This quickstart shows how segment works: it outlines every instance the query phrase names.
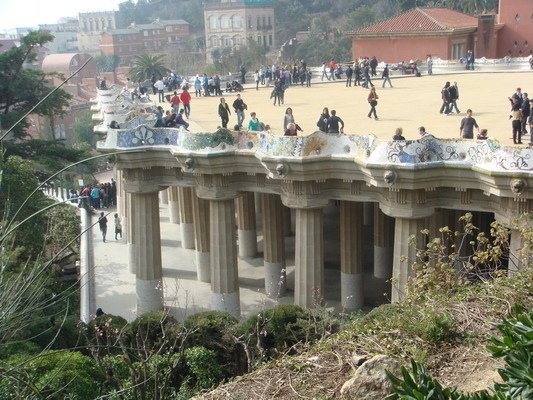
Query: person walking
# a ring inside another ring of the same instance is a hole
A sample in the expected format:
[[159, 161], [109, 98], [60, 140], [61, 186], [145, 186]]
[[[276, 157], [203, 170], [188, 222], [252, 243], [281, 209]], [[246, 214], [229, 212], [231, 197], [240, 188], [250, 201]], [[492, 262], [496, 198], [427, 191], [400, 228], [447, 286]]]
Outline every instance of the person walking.
[[256, 83], [256, 89], [257, 91], [259, 86], [260, 80], [260, 75], [258, 70], [256, 70], [253, 75], [255, 83]]
[[450, 111], [449, 107], [450, 99], [450, 93], [449, 89], [450, 85], [450, 82], [446, 82], [444, 87], [441, 89], [441, 93], [442, 105], [440, 110], [440, 114], [443, 114], [448, 115]]
[[433, 68], [433, 62], [432, 57], [433, 56], [429, 55], [427, 57], [427, 69], [428, 75], [432, 75], [433, 73], [432, 66]]
[[[343, 133], [344, 125], [344, 123], [342, 119], [336, 115], [336, 110], [331, 110], [331, 116], [328, 118], [327, 123], [327, 132], [330, 133]], [[340, 123], [340, 128], [339, 126]]]
[[160, 79], [154, 83], [154, 86], [157, 90], [158, 96], [158, 100], [160, 103], [165, 102], [164, 92], [165, 88], [165, 86], [164, 82]]
[[121, 240], [122, 238], [122, 227], [121, 220], [117, 212], [114, 215], [115, 234], [115, 240], [118, 240], [118, 235], [120, 235]]
[[330, 117], [329, 111], [327, 107], [325, 107], [322, 112], [316, 124], [316, 125], [322, 133], [323, 132], [327, 132], [327, 124], [328, 120]]
[[176, 113], [179, 111], [179, 107], [181, 102], [180, 97], [175, 90], [173, 93], [173, 95], [170, 100], [171, 106], [173, 110], [174, 113]]
[[367, 100], [371, 108], [368, 114], [368, 118], [372, 118], [371, 117], [373, 113], [375, 120], [378, 120], [378, 118], [376, 110], [376, 105], [377, 107], [379, 97], [376, 92], [375, 87], [372, 87], [368, 96]]
[[195, 93], [195, 97], [201, 97], [202, 93], [202, 83], [199, 76], [197, 75], [194, 82]]
[[180, 94], [180, 100], [187, 119], [190, 117], [190, 106], [191, 96], [188, 90], [185, 86]]
[[108, 221], [105, 215], [104, 216], [104, 212], [101, 212], [98, 221], [99, 226], [102, 236], [104, 244], [106, 242], [107, 224]]
[[515, 99], [513, 99], [514, 103], [511, 109], [511, 113], [509, 117], [512, 123], [512, 135], [514, 144], [522, 144], [521, 138], [522, 134], [522, 115], [520, 106], [519, 102]]
[[237, 124], [241, 129], [245, 116], [244, 110], [246, 110], [247, 106], [241, 98], [241, 94], [237, 94], [236, 99], [233, 103], [232, 105], [234, 109], [235, 113], [237, 117]]
[[354, 72], [352, 67], [350, 64], [346, 70], [346, 87], [351, 87], [352, 85], [352, 80], [353, 72]]
[[449, 113], [453, 113], [453, 109], [455, 108], [456, 113], [459, 114], [460, 112], [457, 106], [457, 101], [459, 98], [459, 91], [458, 87], [457, 82], [455, 82], [448, 88], [450, 100], [449, 101], [449, 107], [448, 109]]
[[460, 129], [460, 137], [466, 139], [473, 139], [473, 133], [474, 127], [476, 128], [478, 133], [480, 132], [479, 127], [476, 121], [472, 116], [472, 110], [469, 108], [466, 112], [467, 114], [468, 115], [461, 120]]
[[223, 128], [227, 128], [227, 125], [229, 121], [229, 117], [231, 113], [228, 105], [225, 101], [225, 98], [221, 98], [220, 101], [218, 108], [218, 113], [221, 119], [221, 123]]
[[390, 78], [390, 71], [388, 65], [389, 64], [386, 64], [384, 69], [382, 72], [382, 80], [383, 78], [382, 88], [384, 88], [386, 83], [388, 82], [391, 88], [393, 87]]

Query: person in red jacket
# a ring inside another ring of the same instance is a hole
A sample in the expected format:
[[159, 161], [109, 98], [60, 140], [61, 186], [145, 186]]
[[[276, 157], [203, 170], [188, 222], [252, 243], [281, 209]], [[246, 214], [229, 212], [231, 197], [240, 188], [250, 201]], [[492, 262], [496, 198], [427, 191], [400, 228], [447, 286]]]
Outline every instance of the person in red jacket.
[[180, 95], [179, 97], [176, 91], [174, 91], [174, 93], [173, 97], [171, 97], [170, 101], [172, 109], [174, 110], [174, 113], [178, 113], [179, 109], [180, 101]]
[[180, 100], [183, 106], [184, 111], [187, 119], [189, 118], [190, 114], [190, 106], [191, 96], [187, 89], [188, 88], [183, 88], [181, 93], [180, 94]]

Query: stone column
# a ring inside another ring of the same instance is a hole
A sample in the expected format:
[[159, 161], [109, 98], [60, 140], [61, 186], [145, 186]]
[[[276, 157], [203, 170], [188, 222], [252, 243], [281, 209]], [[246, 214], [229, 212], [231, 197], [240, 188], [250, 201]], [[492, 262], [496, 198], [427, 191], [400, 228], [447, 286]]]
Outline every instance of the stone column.
[[375, 277], [381, 279], [390, 279], [392, 275], [393, 245], [394, 241], [394, 219], [384, 214], [377, 204], [374, 208], [374, 263], [373, 268]]
[[132, 215], [134, 230], [134, 253], [137, 260], [136, 278], [137, 315], [152, 311], [162, 310], [164, 305], [163, 296], [160, 227], [158, 191], [149, 193], [131, 193], [131, 200], [135, 211]]
[[93, 234], [90, 214], [85, 207], [81, 207], [80, 212], [81, 228], [82, 234], [80, 238], [80, 319], [87, 324], [94, 317], [96, 309], [95, 302], [96, 297], [95, 292], [94, 250], [93, 243]]
[[178, 188], [174, 186], [168, 187], [168, 193], [169, 215], [169, 219], [171, 223], [176, 224], [180, 223], [179, 211]]
[[197, 279], [203, 282], [211, 282], [210, 261], [210, 231], [209, 226], [210, 222], [209, 215], [209, 201], [199, 198], [193, 190], [192, 197], [192, 208], [194, 225], [196, 257]]
[[166, 190], [161, 190], [159, 193], [159, 197], [161, 204], [166, 205], [167, 205], [169, 200], [168, 195], [168, 189], [164, 189]]
[[362, 236], [363, 214], [363, 203], [359, 203], [346, 201], [340, 201], [340, 241], [341, 275], [341, 303], [344, 309], [349, 310], [361, 309], [364, 303], [362, 256]]
[[374, 203], [372, 202], [364, 202], [363, 205], [363, 224], [366, 226], [370, 226], [373, 224], [374, 220]]
[[[420, 230], [424, 229], [425, 219], [417, 219], [395, 218], [395, 226], [394, 249], [393, 263], [392, 302], [398, 301], [404, 297], [407, 289], [408, 280], [412, 273], [411, 265], [416, 261], [416, 251], [423, 246], [422, 234], [420, 234]], [[416, 247], [410, 244], [410, 237], [414, 235], [416, 238]]]
[[135, 248], [134, 243], [135, 239], [134, 234], [134, 226], [135, 222], [134, 217], [136, 210], [134, 202], [132, 200], [132, 194], [127, 192], [125, 193], [126, 215], [124, 219], [125, 229], [123, 226], [123, 231], [126, 231], [126, 235], [128, 252], [128, 257], [129, 271], [135, 275], [137, 271], [137, 259], [135, 253]]
[[238, 281], [237, 251], [236, 240], [235, 217], [235, 211], [234, 198], [220, 200], [210, 200], [210, 254], [212, 295], [211, 300], [211, 308], [214, 310], [227, 312], [235, 316], [240, 316], [240, 301]]
[[184, 249], [195, 249], [194, 236], [194, 230], [192, 210], [192, 188], [188, 187], [179, 187], [178, 190], [179, 203], [180, 215], [179, 214], [180, 222], [181, 244]]
[[322, 208], [314, 208], [308, 209], [296, 208], [295, 266], [295, 304], [304, 307], [312, 307], [321, 303], [323, 298], [324, 278], [323, 219], [323, 212]]
[[257, 254], [257, 243], [256, 224], [255, 207], [254, 192], [244, 192], [243, 194], [235, 199], [237, 211], [238, 243], [239, 257], [243, 258], [250, 257], [255, 257]]
[[508, 271], [508, 275], [512, 275], [517, 272], [524, 267], [527, 263], [527, 257], [525, 261], [520, 250], [524, 244], [524, 241], [521, 234], [520, 229], [510, 229], [509, 252]]
[[277, 298], [281, 297], [285, 294], [286, 288], [285, 253], [283, 229], [283, 207], [280, 196], [275, 194], [261, 194], [260, 201], [262, 213], [263, 238], [264, 254], [265, 280], [265, 291], [268, 296], [272, 298]]

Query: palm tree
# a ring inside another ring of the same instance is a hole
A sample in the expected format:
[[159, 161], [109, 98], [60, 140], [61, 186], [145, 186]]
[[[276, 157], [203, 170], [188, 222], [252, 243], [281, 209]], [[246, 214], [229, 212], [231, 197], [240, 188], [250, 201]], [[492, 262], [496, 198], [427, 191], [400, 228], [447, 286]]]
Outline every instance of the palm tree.
[[133, 65], [128, 74], [131, 79], [135, 82], [144, 80], [150, 78], [153, 74], [157, 77], [162, 77], [171, 71], [165, 65], [165, 60], [166, 56], [162, 54], [160, 55], [149, 55], [145, 54], [143, 55], [139, 55], [134, 57], [132, 61]]

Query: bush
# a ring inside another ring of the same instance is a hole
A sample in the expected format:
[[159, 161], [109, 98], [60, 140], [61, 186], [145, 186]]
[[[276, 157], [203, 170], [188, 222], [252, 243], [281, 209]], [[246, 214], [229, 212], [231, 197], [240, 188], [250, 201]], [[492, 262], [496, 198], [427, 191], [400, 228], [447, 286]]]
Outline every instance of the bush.
[[123, 317], [110, 314], [104, 314], [92, 320], [85, 327], [89, 347], [90, 346], [96, 347], [98, 355], [101, 356], [105, 354], [119, 354], [122, 352], [119, 340], [129, 341], [128, 323]]
[[93, 399], [98, 390], [98, 385], [102, 378], [94, 361], [78, 352], [58, 351], [47, 351], [34, 358], [26, 355], [11, 358], [8, 364], [14, 367], [18, 376], [14, 377], [4, 374], [0, 382], [0, 398], [35, 398], [35, 390], [39, 393], [40, 397], [54, 400], [73, 399]]
[[218, 363], [224, 367], [224, 371], [225, 377], [230, 377], [244, 373], [247, 370], [245, 358], [241, 348], [236, 343], [232, 336], [231, 328], [237, 324], [238, 320], [230, 314], [216, 311], [209, 311], [194, 314], [187, 318], [183, 323], [185, 330], [190, 332], [187, 337], [186, 343], [186, 347], [200, 346], [215, 352]]
[[220, 382], [223, 376], [221, 368], [216, 359], [216, 353], [201, 346], [197, 346], [186, 349], [185, 354], [185, 360], [187, 366], [194, 378], [193, 382], [198, 389], [207, 389]]
[[169, 345], [173, 347], [175, 338], [168, 335], [171, 331], [174, 332], [179, 325], [175, 318], [169, 315], [168, 312], [162, 311], [155, 311], [144, 314], [140, 316], [130, 324], [129, 332], [131, 335], [132, 347], [138, 347], [139, 340], [143, 345], [145, 347], [151, 349], [158, 348]]
[[49, 346], [53, 349], [62, 349], [75, 347], [79, 344], [80, 338], [76, 317], [70, 316], [64, 319], [60, 317], [36, 317], [29, 321], [28, 325], [23, 333], [23, 337], [31, 341], [43, 349]]

